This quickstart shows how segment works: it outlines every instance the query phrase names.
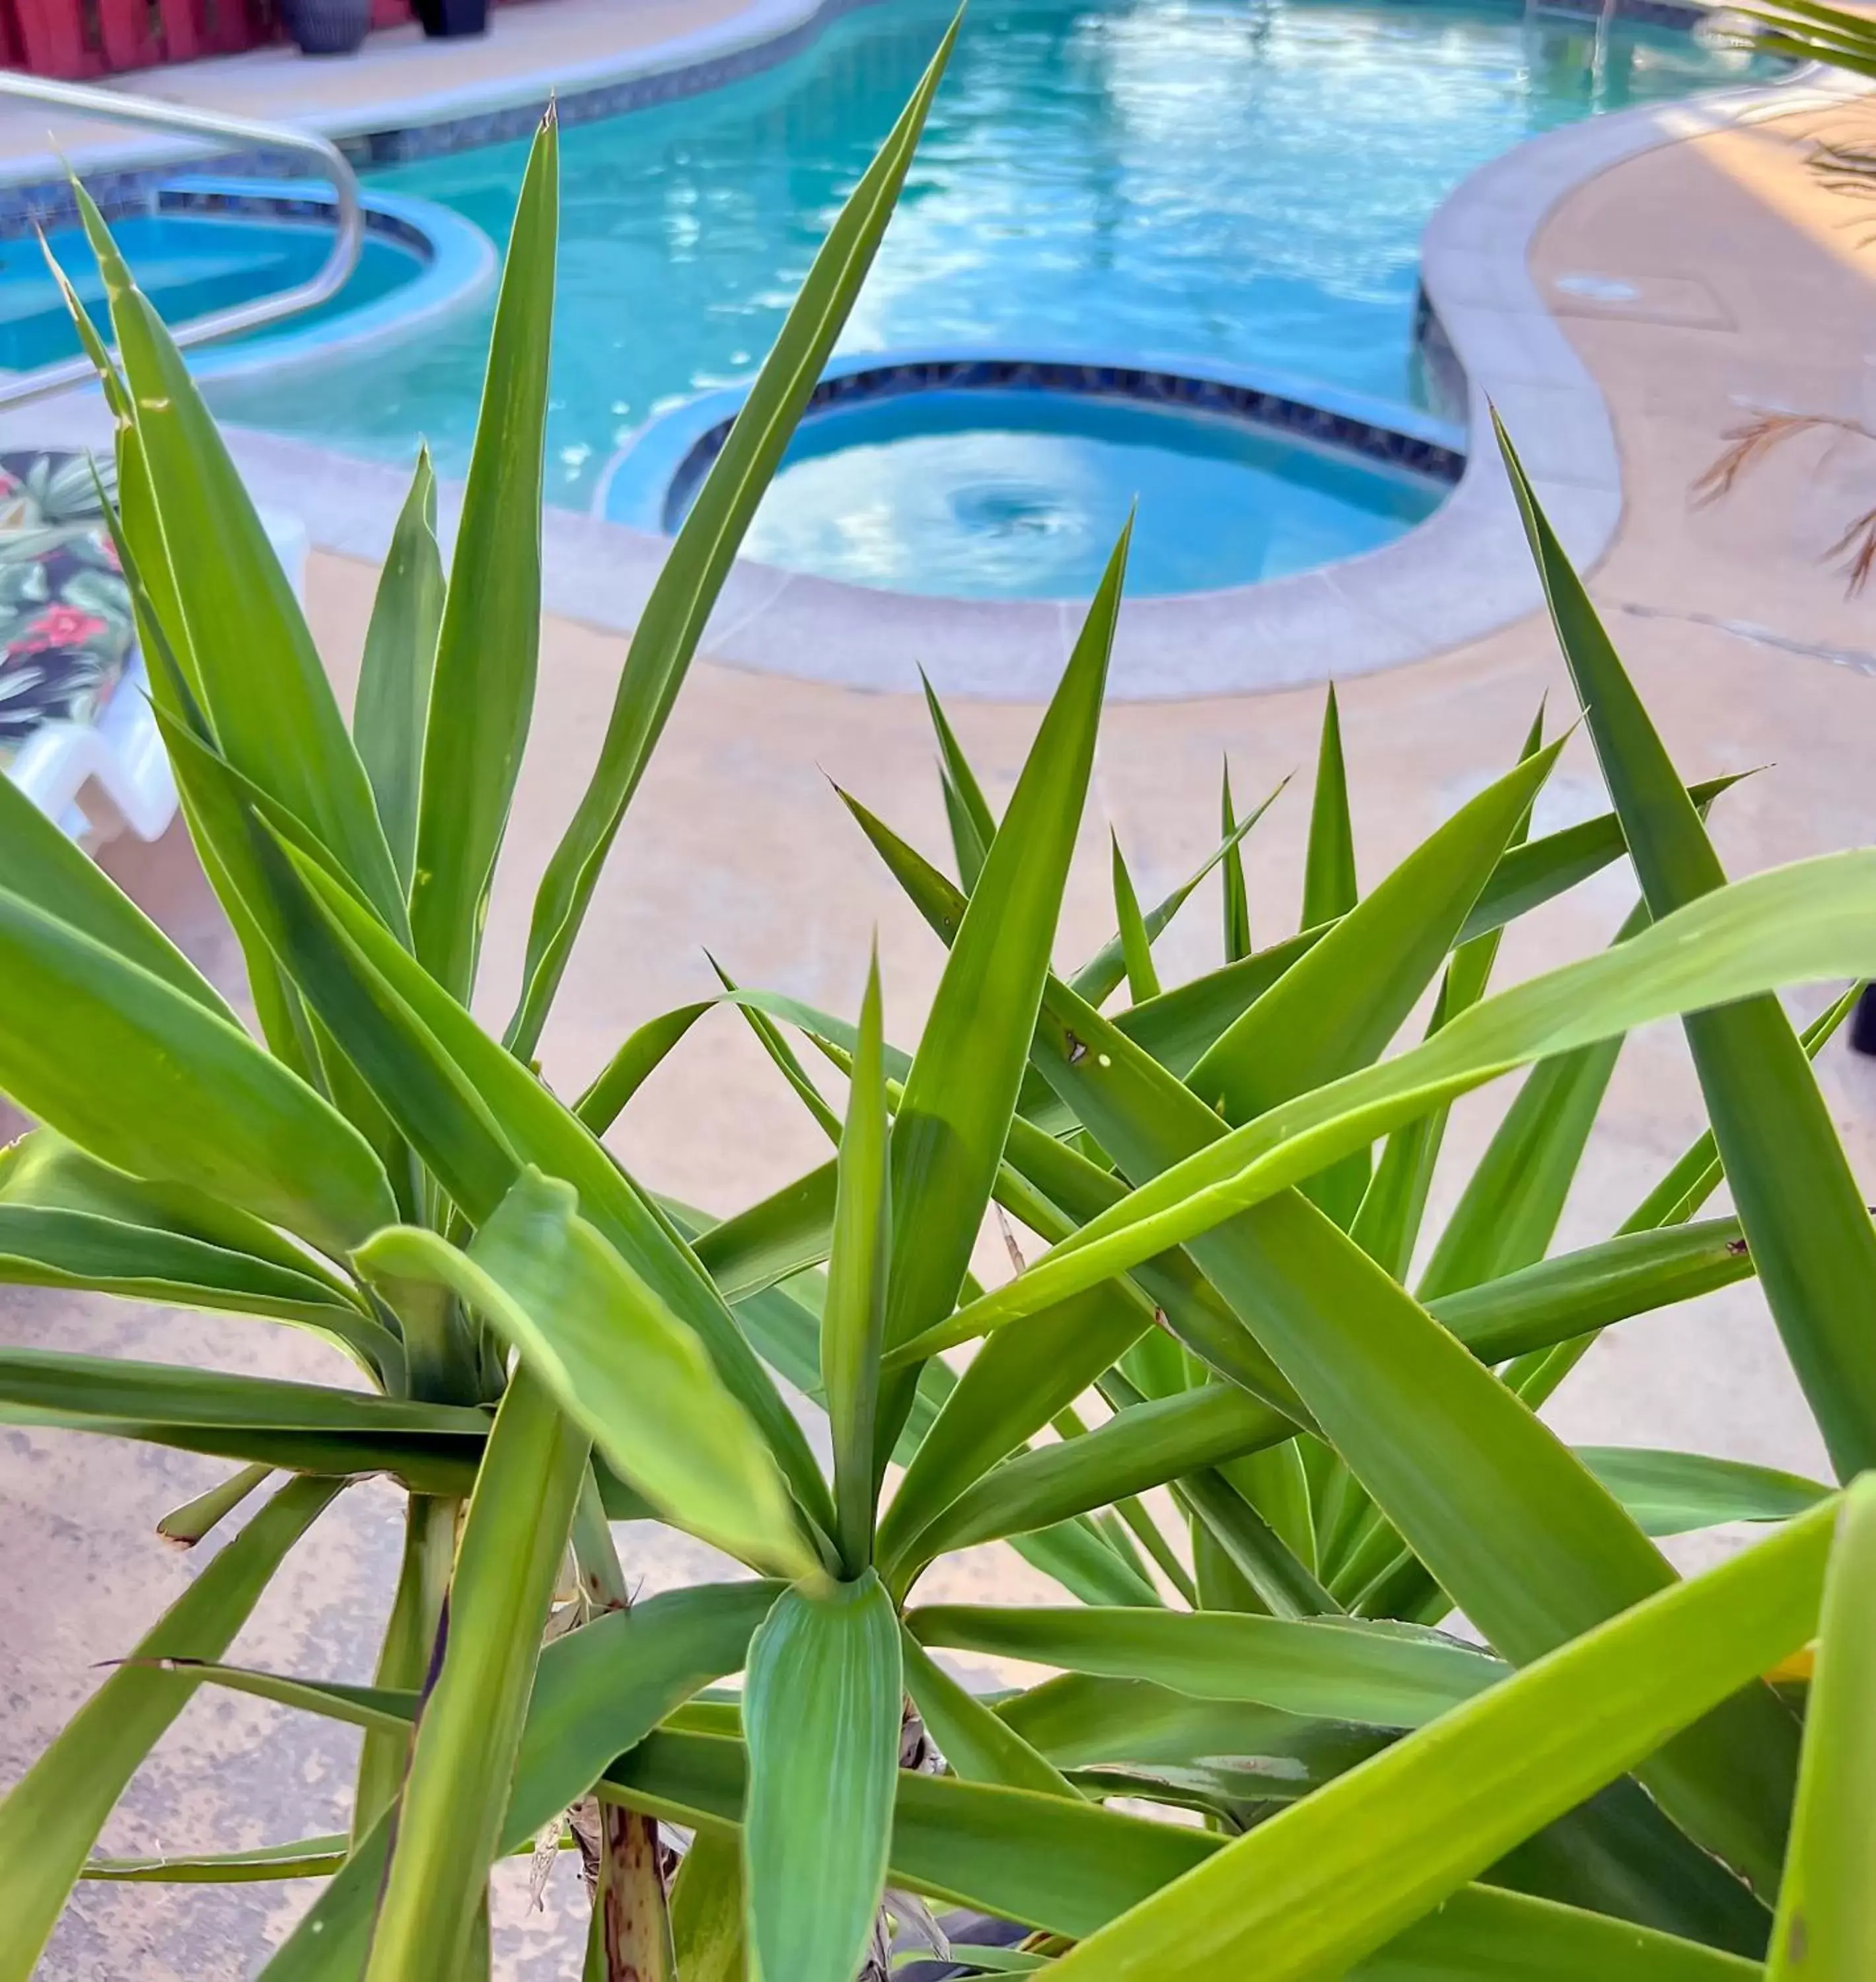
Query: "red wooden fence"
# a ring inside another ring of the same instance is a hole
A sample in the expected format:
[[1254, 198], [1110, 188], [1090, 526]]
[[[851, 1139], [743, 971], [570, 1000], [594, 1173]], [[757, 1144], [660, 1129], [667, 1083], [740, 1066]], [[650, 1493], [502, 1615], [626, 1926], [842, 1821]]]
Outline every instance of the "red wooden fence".
[[[0, 65], [68, 79], [78, 79], [244, 49], [280, 38], [282, 32], [275, 0], [0, 0]], [[408, 0], [373, 0], [373, 25], [380, 27], [398, 25], [412, 18]]]

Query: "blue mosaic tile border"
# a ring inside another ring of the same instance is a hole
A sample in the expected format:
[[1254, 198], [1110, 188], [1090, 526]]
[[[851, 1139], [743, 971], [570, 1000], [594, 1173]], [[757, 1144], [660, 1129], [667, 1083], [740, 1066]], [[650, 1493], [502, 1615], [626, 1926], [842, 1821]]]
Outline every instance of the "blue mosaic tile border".
[[[557, 109], [565, 125], [595, 121], [705, 93], [780, 65], [807, 48], [832, 22], [881, 0], [826, 0], [811, 15], [777, 35], [695, 62], [559, 94]], [[365, 168], [404, 162], [528, 137], [548, 105], [545, 95], [525, 102], [403, 128], [358, 134], [335, 141], [355, 167]], [[0, 188], [0, 238], [76, 222], [77, 215], [69, 188], [62, 179]], [[148, 211], [155, 186], [178, 169], [174, 165], [88, 175], [85, 184], [107, 217]], [[1708, 10], [1688, 0], [1614, 0], [1618, 16], [1686, 30], [1697, 25]], [[277, 152], [234, 154], [214, 162], [217, 173], [238, 177], [280, 177], [288, 169]], [[1551, 11], [1594, 19], [1602, 12], [1602, 0], [1544, 0]]]
[[[135, 184], [103, 187], [100, 181], [86, 182], [108, 220], [157, 212], [234, 215], [260, 219], [303, 220], [331, 225], [335, 209], [331, 195], [238, 192], [178, 183], [176, 167], [161, 172], [112, 175]], [[79, 218], [68, 187], [62, 185], [55, 199], [52, 187], [30, 189], [48, 195], [43, 202], [17, 209], [0, 195], [0, 239], [18, 238], [41, 227], [75, 226]], [[366, 232], [405, 246], [427, 262], [434, 258], [435, 245], [423, 230], [400, 215], [380, 210], [368, 202], [362, 209]], [[231, 164], [230, 175], [248, 175], [252, 161], [243, 158]]]
[[[334, 204], [329, 197], [242, 192], [172, 184], [155, 188], [151, 210], [160, 212], [312, 221], [330, 226], [333, 221]], [[361, 210], [366, 232], [407, 248], [426, 262], [435, 258], [435, 245], [422, 229], [402, 215], [381, 210], [367, 202]]]
[[[691, 63], [557, 95], [558, 114], [563, 125], [591, 122], [706, 92], [779, 65], [805, 50], [834, 21], [880, 0], [825, 0], [813, 15], [778, 35]], [[356, 169], [398, 163], [531, 136], [550, 99], [545, 96], [494, 111], [445, 118], [417, 126], [358, 134], [333, 141]], [[77, 223], [77, 209], [70, 187], [63, 178], [0, 187], [0, 239]], [[85, 186], [108, 219], [149, 211], [158, 187], [188, 165], [178, 163], [84, 175]], [[294, 171], [279, 152], [265, 150], [217, 155], [212, 166], [218, 176], [280, 179]]]
[[[92, 191], [108, 220], [157, 212], [235, 215], [258, 219], [305, 220], [330, 225], [335, 209], [330, 195], [238, 192], [176, 184], [177, 169], [172, 167], [164, 172], [121, 175], [137, 182], [135, 186], [109, 189], [109, 198]], [[63, 198], [16, 212], [0, 200], [0, 239], [19, 237], [38, 228], [77, 225], [78, 215], [68, 187], [60, 187]], [[434, 258], [434, 245], [422, 229], [399, 215], [379, 210], [368, 202], [362, 209], [367, 232], [397, 242], [428, 261]]]
[[[62, 177], [43, 182], [0, 187], [0, 238], [14, 238], [42, 228], [48, 230], [78, 225], [78, 211], [70, 184]], [[153, 212], [161, 189], [189, 167], [174, 163], [162, 167], [85, 174], [85, 187], [108, 220]], [[280, 155], [271, 152], [232, 153], [214, 161], [216, 172], [232, 176], [278, 178], [283, 175]]]
[[[964, 357], [905, 362], [846, 371], [820, 381], [809, 396], [803, 418], [841, 405], [939, 389], [1051, 392], [1218, 414], [1358, 455], [1363, 459], [1454, 485], [1464, 472], [1466, 455], [1457, 449], [1258, 387], [1155, 369], [1069, 361]], [[664, 498], [662, 527], [674, 532], [731, 429], [734, 418], [721, 420], [698, 438], [672, 475]]]
[[[85, 175], [85, 188], [108, 221], [158, 211], [243, 213], [258, 217], [286, 217], [330, 221], [333, 205], [330, 195], [264, 196], [182, 189], [175, 182], [192, 170], [186, 162], [154, 168]], [[78, 224], [78, 208], [69, 183], [62, 180], [0, 188], [0, 239]], [[218, 155], [213, 162], [215, 178], [286, 179], [282, 155], [268, 151]], [[428, 243], [402, 220], [366, 209], [366, 226], [422, 249]]]
[[[878, 0], [827, 0], [812, 15], [777, 35], [691, 63], [557, 95], [558, 114], [563, 125], [593, 122], [705, 93], [778, 65], [807, 48], [832, 22]], [[335, 141], [355, 166], [371, 166], [398, 163], [531, 136], [548, 105], [545, 96], [528, 102], [411, 128], [370, 133]]]

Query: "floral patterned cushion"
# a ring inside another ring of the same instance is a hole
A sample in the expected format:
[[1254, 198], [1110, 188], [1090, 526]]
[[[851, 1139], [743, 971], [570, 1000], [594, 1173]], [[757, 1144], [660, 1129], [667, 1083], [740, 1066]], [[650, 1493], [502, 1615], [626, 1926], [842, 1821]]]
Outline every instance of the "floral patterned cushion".
[[90, 721], [101, 713], [124, 672], [135, 638], [129, 596], [102, 512], [90, 461], [74, 453], [0, 452], [0, 766], [42, 723], [62, 720]]

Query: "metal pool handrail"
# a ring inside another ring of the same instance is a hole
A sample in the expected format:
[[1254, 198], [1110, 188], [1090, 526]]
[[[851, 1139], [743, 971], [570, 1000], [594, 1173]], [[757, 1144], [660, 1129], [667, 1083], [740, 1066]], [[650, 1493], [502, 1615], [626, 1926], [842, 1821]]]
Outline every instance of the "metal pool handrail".
[[[118, 92], [68, 83], [11, 71], [0, 71], [0, 97], [15, 97], [85, 115], [142, 127], [298, 154], [313, 161], [333, 186], [336, 202], [336, 233], [332, 249], [322, 266], [305, 283], [195, 319], [172, 332], [178, 345], [188, 346], [283, 319], [317, 306], [338, 292], [358, 262], [364, 225], [357, 180], [344, 155], [326, 138], [284, 126], [190, 108]], [[89, 360], [80, 355], [0, 379], [0, 409], [18, 405], [92, 380], [95, 375]]]

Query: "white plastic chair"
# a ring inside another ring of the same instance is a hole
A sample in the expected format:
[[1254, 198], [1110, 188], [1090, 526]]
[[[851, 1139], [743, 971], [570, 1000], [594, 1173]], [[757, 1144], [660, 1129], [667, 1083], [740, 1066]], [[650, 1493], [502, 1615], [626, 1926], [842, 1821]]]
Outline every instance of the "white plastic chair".
[[[21, 746], [5, 774], [72, 838], [88, 848], [102, 845], [127, 829], [148, 842], [160, 838], [177, 812], [177, 795], [162, 737], [149, 706], [148, 679], [141, 653], [134, 649], [108, 704], [95, 722], [55, 722], [45, 724]], [[303, 601], [308, 537], [298, 518], [269, 512], [262, 519], [296, 596]]]

